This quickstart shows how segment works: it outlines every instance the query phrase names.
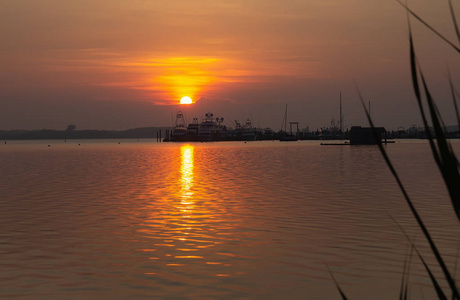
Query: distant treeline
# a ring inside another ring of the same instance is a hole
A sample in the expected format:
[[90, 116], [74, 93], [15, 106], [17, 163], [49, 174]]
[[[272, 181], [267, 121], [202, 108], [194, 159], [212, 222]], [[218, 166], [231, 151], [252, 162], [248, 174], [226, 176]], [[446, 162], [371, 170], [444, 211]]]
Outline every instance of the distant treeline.
[[0, 140], [20, 140], [43, 139], [114, 139], [137, 138], [156, 138], [161, 129], [163, 139], [165, 136], [165, 130], [172, 128], [162, 127], [145, 127], [143, 128], [136, 128], [123, 131], [105, 130], [76, 130], [72, 129], [62, 130], [52, 130], [48, 129], [36, 130], [9, 130], [11, 131], [0, 130]]

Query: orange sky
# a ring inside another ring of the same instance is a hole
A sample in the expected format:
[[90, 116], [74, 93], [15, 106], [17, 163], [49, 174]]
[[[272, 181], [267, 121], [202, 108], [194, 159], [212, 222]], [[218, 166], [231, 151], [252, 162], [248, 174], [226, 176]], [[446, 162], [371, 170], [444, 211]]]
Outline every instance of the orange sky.
[[[79, 129], [123, 129], [146, 126], [171, 126], [171, 105], [177, 104], [182, 96], [190, 96], [196, 101], [189, 113], [201, 114], [209, 109], [229, 120], [251, 118], [262, 126], [278, 127], [283, 117], [284, 104], [289, 103], [291, 118], [310, 128], [328, 126], [331, 118], [338, 118], [338, 94], [342, 92], [345, 109], [345, 126], [366, 124], [354, 90], [353, 79], [357, 82], [366, 98], [372, 101], [377, 123], [390, 128], [413, 125], [419, 121], [409, 77], [407, 26], [405, 12], [396, 1], [366, 0], [299, 0], [269, 1], [265, 0], [225, 1], [198, 0], [191, 1], [33, 0], [3, 0], [0, 15], [1, 40], [0, 98], [3, 108], [0, 113], [0, 129], [64, 128], [72, 122]], [[445, 100], [447, 64], [457, 83], [460, 77], [458, 56], [418, 23], [413, 21], [416, 45], [422, 66], [427, 72], [440, 101], [440, 107], [446, 111], [446, 121], [454, 120], [449, 99]], [[411, 0], [409, 5], [435, 27], [455, 42], [455, 36], [447, 4], [424, 0]], [[456, 12], [460, 17], [460, 3], [454, 2]]]

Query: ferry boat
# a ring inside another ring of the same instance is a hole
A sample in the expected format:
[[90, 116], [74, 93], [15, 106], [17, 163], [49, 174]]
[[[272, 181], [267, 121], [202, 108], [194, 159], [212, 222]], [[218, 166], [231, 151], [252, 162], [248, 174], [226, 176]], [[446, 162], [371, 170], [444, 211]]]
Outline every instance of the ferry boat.
[[[257, 138], [256, 128], [252, 127], [252, 122], [248, 118], [243, 126], [237, 121], [235, 121], [236, 129], [228, 128], [223, 124], [224, 118], [214, 117], [214, 114], [210, 112], [206, 113], [205, 116], [200, 123], [197, 118], [193, 118], [193, 122], [185, 126], [185, 119], [183, 114], [180, 110], [176, 116], [176, 123], [169, 138], [164, 141], [180, 142], [187, 141], [191, 142], [195, 141], [197, 142], [226, 141], [255, 141]], [[272, 138], [273, 131], [269, 130]]]
[[188, 141], [196, 141], [198, 140], [198, 136], [199, 128], [198, 118], [193, 118], [193, 122], [188, 125], [187, 128], [187, 137]]
[[222, 140], [225, 136], [224, 131], [226, 131], [226, 127], [221, 125], [224, 119], [225, 118], [220, 118], [216, 117], [214, 120], [214, 113], [207, 112], [203, 121], [199, 124], [198, 133], [198, 139], [201, 141], [215, 141]]
[[252, 141], [256, 140], [256, 132], [254, 128], [252, 127], [252, 123], [250, 119], [247, 119], [243, 128], [242, 136], [242, 140], [245, 141]]
[[334, 119], [332, 119], [331, 122], [330, 127], [324, 127], [320, 129], [319, 134], [319, 139], [322, 140], [338, 140], [343, 139], [343, 133], [341, 129], [337, 125]]
[[185, 121], [183, 113], [180, 110], [176, 115], [176, 120], [174, 130], [173, 128], [171, 139], [174, 141], [186, 141], [187, 139], [187, 129], [185, 126]]

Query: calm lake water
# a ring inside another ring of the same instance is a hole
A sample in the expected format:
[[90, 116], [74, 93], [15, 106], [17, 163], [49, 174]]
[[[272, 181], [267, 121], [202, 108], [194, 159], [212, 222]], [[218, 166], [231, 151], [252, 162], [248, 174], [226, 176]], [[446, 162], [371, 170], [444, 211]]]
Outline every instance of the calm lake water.
[[[9, 141], [0, 147], [0, 298], [25, 299], [136, 299], [155, 298], [180, 299], [341, 299], [327, 269], [328, 265], [349, 299], [397, 299], [408, 242], [392, 218], [403, 227], [430, 264], [434, 266], [433, 259], [393, 178], [375, 146], [320, 146], [319, 141], [279, 142], [233, 142], [178, 144], [131, 140], [73, 141]], [[450, 268], [454, 269], [459, 244], [460, 228], [426, 141], [402, 141], [385, 146], [408, 191], [435, 238]], [[411, 268], [410, 287], [414, 299], [431, 299], [434, 295], [433, 288], [419, 260], [414, 257]], [[460, 141], [452, 141], [454, 149], [460, 150]]]

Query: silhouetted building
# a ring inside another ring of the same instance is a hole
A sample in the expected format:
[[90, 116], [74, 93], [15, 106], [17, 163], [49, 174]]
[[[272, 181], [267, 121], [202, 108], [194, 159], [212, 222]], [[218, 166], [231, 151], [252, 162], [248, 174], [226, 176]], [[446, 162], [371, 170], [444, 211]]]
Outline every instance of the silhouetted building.
[[350, 144], [353, 145], [374, 145], [378, 143], [376, 142], [381, 142], [381, 139], [385, 137], [384, 134], [385, 136], [386, 131], [384, 127], [376, 127], [374, 128], [379, 138], [377, 141], [371, 127], [352, 126], [349, 133], [350, 140]]

